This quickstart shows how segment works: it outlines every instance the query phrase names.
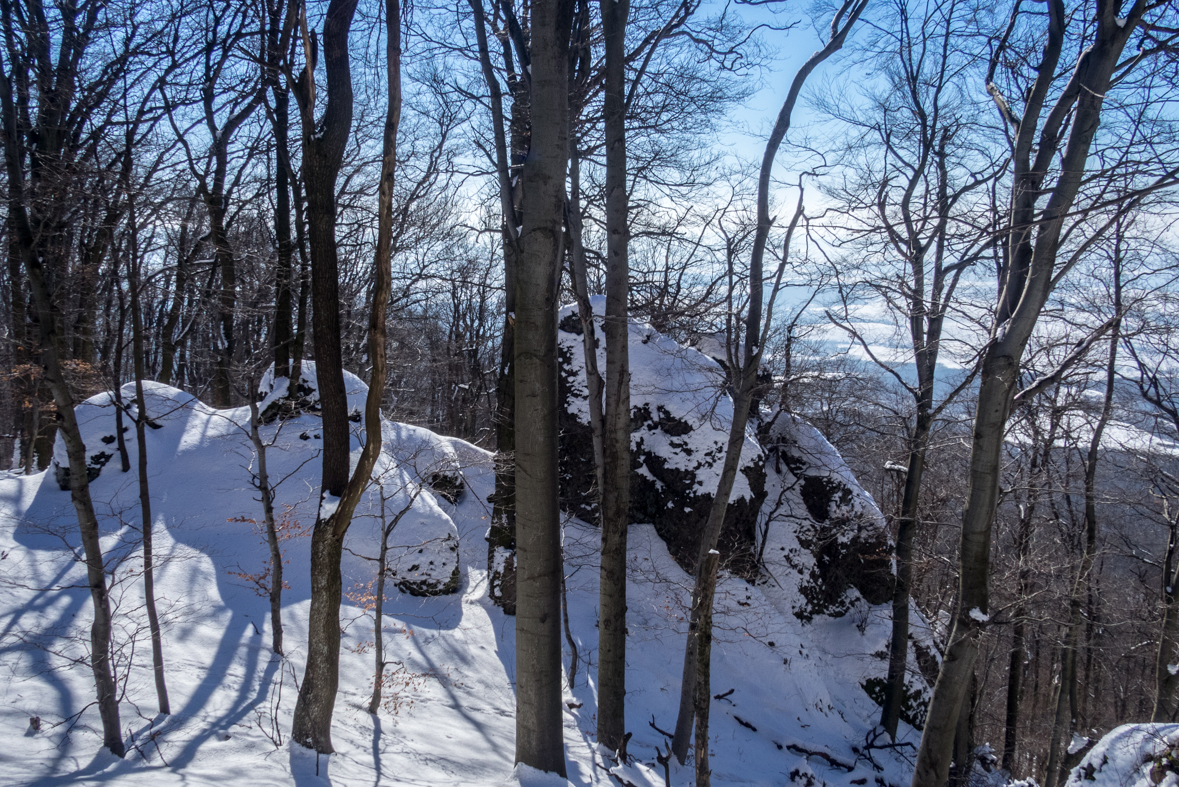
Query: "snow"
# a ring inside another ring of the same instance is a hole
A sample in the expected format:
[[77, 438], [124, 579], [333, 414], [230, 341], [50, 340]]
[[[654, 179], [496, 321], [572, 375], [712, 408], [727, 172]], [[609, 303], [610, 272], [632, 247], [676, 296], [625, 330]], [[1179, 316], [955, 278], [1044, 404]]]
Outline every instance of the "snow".
[[323, 493], [319, 509], [318, 517], [323, 520], [326, 520], [335, 514], [340, 502], [341, 498], [329, 493]]
[[[265, 413], [269, 406], [286, 395], [288, 391], [289, 379], [285, 377], [275, 379], [273, 364], [264, 374], [258, 385], [258, 392], [262, 397], [258, 404], [259, 413]], [[344, 370], [344, 381], [349, 415], [364, 413], [367, 386], [354, 374]], [[300, 388], [307, 392], [303, 395], [306, 402], [314, 409], [318, 408], [319, 396], [315, 362], [305, 360], [301, 363]]]
[[1127, 724], [1114, 729], [1099, 740], [1071, 773], [1064, 787], [1150, 787], [1179, 784], [1179, 777], [1174, 770], [1173, 752], [1179, 744], [1179, 724]]
[[1073, 732], [1067, 752], [1070, 756], [1074, 755], [1083, 750], [1085, 746], [1089, 744], [1091, 739]]
[[989, 622], [989, 615], [981, 611], [978, 607], [975, 607], [970, 610], [968, 614], [971, 619], [984, 624]]
[[[258, 530], [261, 508], [251, 474], [258, 465], [247, 433], [248, 409], [214, 410], [176, 389], [151, 385], [148, 409], [161, 428], [147, 431], [159, 600], [173, 716], [156, 716], [138, 570], [137, 476], [109, 463], [91, 485], [110, 566], [117, 632], [115, 663], [125, 694], [120, 716], [132, 747], [124, 761], [103, 753], [90, 673], [83, 664], [90, 612], [70, 495], [60, 491], [49, 474], [0, 477], [0, 739], [15, 744], [0, 748], [0, 784], [65, 783], [136, 785], [291, 784], [520, 785], [664, 785], [663, 767], [654, 760], [667, 741], [649, 722], [666, 730], [674, 726], [692, 580], [676, 565], [652, 525], [632, 525], [628, 548], [628, 717], [632, 763], [616, 766], [594, 741], [599, 578], [597, 529], [572, 518], [565, 523], [564, 544], [571, 635], [580, 651], [575, 679], [563, 694], [567, 780], [514, 764], [515, 624], [487, 599], [487, 543], [493, 473], [490, 455], [467, 443], [402, 424], [382, 422], [383, 446], [374, 484], [363, 497], [345, 542], [340, 685], [333, 726], [334, 755], [318, 756], [288, 742], [297, 684], [303, 673], [309, 600], [309, 532], [319, 503], [319, 417], [308, 413], [262, 427], [271, 479], [279, 483], [275, 507], [292, 522], [285, 548], [285, 660], [270, 652], [269, 608], [252, 579], [266, 564], [267, 548]], [[888, 604], [871, 605], [851, 589], [848, 615], [798, 620], [801, 578], [785, 554], [804, 560], [796, 529], [811, 521], [790, 470], [767, 468], [770, 499], [786, 501], [766, 522], [763, 539], [767, 571], [754, 586], [722, 571], [717, 587], [712, 692], [728, 694], [711, 708], [714, 785], [781, 785], [788, 775], [819, 785], [908, 784], [908, 748], [865, 750], [880, 711], [862, 685], [886, 673]], [[374, 717], [365, 712], [373, 672], [371, 590], [381, 525], [405, 510], [390, 540], [396, 582], [443, 581], [457, 571], [457, 593], [425, 598], [388, 587], [384, 608], [389, 705]], [[778, 431], [807, 456], [809, 471], [844, 481], [851, 494], [830, 509], [870, 528], [884, 522], [874, 504], [827, 442], [807, 425], [792, 419]], [[78, 407], [87, 440], [114, 433], [111, 396], [101, 395]], [[439, 472], [457, 479], [469, 492], [451, 504], [429, 489]], [[688, 390], [676, 407], [721, 406], [714, 387]], [[683, 380], [704, 382], [697, 360], [682, 359]], [[672, 784], [691, 785], [691, 768], [671, 764]], [[902, 722], [900, 738], [915, 747], [919, 734]], [[349, 401], [363, 400], [363, 383], [349, 381]], [[638, 385], [655, 385], [654, 377], [636, 364]], [[355, 458], [364, 424], [350, 424]], [[137, 449], [132, 431], [127, 442], [134, 468]], [[283, 387], [271, 379], [263, 394]]]

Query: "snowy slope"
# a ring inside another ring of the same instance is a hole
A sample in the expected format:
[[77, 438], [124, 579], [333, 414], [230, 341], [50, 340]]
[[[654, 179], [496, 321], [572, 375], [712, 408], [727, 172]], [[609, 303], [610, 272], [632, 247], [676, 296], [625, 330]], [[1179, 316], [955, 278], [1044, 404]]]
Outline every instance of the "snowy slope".
[[[372, 682], [371, 621], [360, 593], [342, 612], [345, 645], [333, 733], [337, 754], [319, 758], [287, 742], [306, 640], [308, 543], [300, 534], [285, 541], [289, 589], [283, 597], [287, 660], [269, 652], [268, 604], [247, 577], [265, 565], [266, 546], [249, 518], [260, 519], [245, 410], [215, 411], [174, 390], [153, 386], [150, 413], [162, 426], [148, 433], [160, 605], [173, 716], [156, 716], [139, 580], [137, 480], [112, 458], [92, 485], [113, 574], [122, 719], [131, 751], [124, 761], [102, 753], [92, 683], [84, 658], [90, 614], [69, 494], [59, 490], [51, 474], [0, 477], [0, 742], [0, 784], [254, 784], [559, 785], [567, 782], [537, 772], [513, 772], [515, 647], [513, 623], [486, 599], [486, 532], [493, 481], [489, 454], [468, 444], [404, 425], [384, 424], [385, 451], [380, 466], [387, 518], [407, 502], [407, 490], [440, 474], [459, 479], [468, 490], [454, 502], [425, 490], [392, 536], [404, 557], [419, 563], [415, 550], [456, 537], [458, 569], [457, 594], [422, 598], [390, 588], [385, 607], [391, 698], [378, 718], [364, 712]], [[770, 469], [771, 500], [786, 487], [790, 516], [776, 516], [764, 534], [769, 572], [756, 586], [727, 575], [719, 583], [713, 663], [712, 762], [717, 785], [904, 785], [909, 779], [909, 748], [865, 750], [878, 710], [861, 685], [868, 676], [883, 676], [888, 627], [885, 605], [870, 603], [854, 587], [844, 592], [846, 612], [799, 617], [807, 549], [799, 545], [798, 527], [815, 522], [790, 478], [846, 471], [832, 450], [796, 423], [794, 443], [809, 439], [810, 470]], [[676, 564], [652, 526], [631, 527], [627, 715], [636, 762], [616, 774], [634, 785], [663, 785], [663, 770], [654, 757], [675, 720], [690, 579]], [[569, 784], [615, 785], [593, 740], [598, 578], [596, 529], [571, 519], [565, 528], [570, 634], [579, 654], [564, 716]], [[277, 503], [303, 528], [311, 524], [318, 495], [318, 417], [308, 414], [263, 428], [272, 479], [282, 479]], [[364, 586], [372, 579], [381, 487], [371, 488], [345, 543], [345, 587]], [[829, 510], [830, 519], [873, 527], [874, 505], [848, 475], [851, 499]], [[109, 409], [99, 397], [87, 422], [94, 435], [109, 433]], [[673, 785], [691, 784], [690, 769], [670, 768]], [[566, 642], [565, 669], [574, 663]]]

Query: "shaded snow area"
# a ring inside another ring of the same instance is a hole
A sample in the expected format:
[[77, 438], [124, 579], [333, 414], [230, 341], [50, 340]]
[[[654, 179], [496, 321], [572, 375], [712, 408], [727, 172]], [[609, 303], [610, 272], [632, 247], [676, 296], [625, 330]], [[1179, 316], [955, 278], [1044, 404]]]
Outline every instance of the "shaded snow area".
[[[614, 767], [594, 742], [599, 534], [594, 526], [569, 517], [564, 534], [570, 631], [578, 656], [564, 642], [567, 780], [514, 765], [515, 623], [487, 600], [486, 541], [493, 477], [491, 455], [464, 442], [400, 424], [383, 423], [383, 451], [374, 483], [362, 501], [345, 544], [340, 687], [333, 724], [334, 755], [318, 757], [287, 740], [304, 663], [309, 596], [309, 533], [319, 502], [320, 421], [311, 408], [296, 408], [262, 427], [271, 482], [278, 484], [276, 507], [283, 521], [285, 661], [270, 651], [265, 544], [258, 493], [251, 483], [258, 464], [247, 431], [248, 409], [216, 411], [173, 388], [149, 386], [149, 414], [159, 428], [147, 430], [159, 603], [173, 715], [157, 716], [140, 580], [138, 484], [135, 472], [122, 473], [116, 448], [92, 484], [111, 574], [121, 718], [130, 752], [124, 761], [103, 752], [86, 653], [91, 612], [72, 504], [50, 474], [0, 477], [0, 739], [0, 784], [255, 785], [617, 785], [662, 787], [665, 769], [654, 758], [675, 723], [691, 581], [651, 524], [630, 527], [627, 704], [631, 764]], [[722, 571], [716, 601], [710, 747], [715, 785], [906, 785], [918, 733], [903, 722], [898, 748], [870, 748], [879, 707], [869, 694], [886, 672], [888, 606], [879, 589], [890, 571], [882, 517], [828, 443], [803, 422], [780, 415], [757, 450], [765, 467], [765, 499], [755, 545], [764, 566], [752, 581]], [[386, 705], [377, 717], [365, 712], [373, 674], [371, 591], [381, 524], [403, 513], [390, 538], [396, 576], [385, 603]], [[103, 395], [79, 407], [89, 453], [115, 430], [111, 397]], [[660, 356], [632, 355], [637, 385], [657, 385], [650, 373]], [[703, 408], [704, 396], [690, 389], [679, 403], [664, 380], [664, 407]], [[699, 364], [670, 342], [668, 369]], [[639, 325], [631, 349], [668, 341]], [[692, 768], [671, 765], [671, 784], [692, 785]], [[126, 434], [132, 469], [137, 459], [133, 427]], [[926, 683], [914, 672], [910, 688], [923, 697]], [[364, 424], [355, 422], [352, 448], [358, 452]], [[732, 406], [712, 392], [712, 413]], [[350, 377], [350, 401], [364, 393]]]

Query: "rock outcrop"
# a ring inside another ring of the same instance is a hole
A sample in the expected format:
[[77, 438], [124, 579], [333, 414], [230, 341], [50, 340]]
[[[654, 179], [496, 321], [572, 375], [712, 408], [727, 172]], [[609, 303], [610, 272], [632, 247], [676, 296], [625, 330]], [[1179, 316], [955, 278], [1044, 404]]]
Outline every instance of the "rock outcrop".
[[[629, 331], [631, 378], [631, 433], [632, 461], [630, 522], [653, 524], [678, 564], [690, 571], [694, 567], [705, 522], [716, 490], [732, 420], [733, 403], [726, 391], [726, 377], [720, 365], [695, 349], [682, 346], [642, 322], [632, 322]], [[596, 480], [585, 374], [582, 324], [575, 306], [566, 306], [559, 314], [560, 451], [561, 492], [563, 505], [587, 521], [596, 521]], [[765, 493], [764, 453], [749, 429], [720, 542], [722, 561], [729, 569], [750, 577], [755, 570], [756, 521]], [[599, 370], [605, 370], [605, 348], [601, 322], [604, 299], [594, 298]]]

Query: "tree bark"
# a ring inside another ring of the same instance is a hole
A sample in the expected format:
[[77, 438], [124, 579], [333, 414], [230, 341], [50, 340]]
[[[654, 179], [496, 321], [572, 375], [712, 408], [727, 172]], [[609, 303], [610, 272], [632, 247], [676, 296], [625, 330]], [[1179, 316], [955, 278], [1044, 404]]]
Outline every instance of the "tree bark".
[[295, 246], [299, 260], [298, 278], [299, 286], [299, 293], [290, 363], [290, 383], [288, 395], [293, 398], [298, 395], [297, 388], [301, 378], [303, 357], [305, 349], [310, 300], [310, 275], [306, 235], [305, 204], [300, 183], [297, 177], [293, 177], [291, 182], [294, 211], [296, 220], [295, 235]]
[[277, 244], [276, 283], [276, 309], [272, 341], [275, 368], [274, 377], [290, 377], [290, 361], [292, 346], [294, 341], [292, 320], [293, 244], [290, 220], [290, 206], [288, 116], [289, 92], [275, 84], [273, 88], [274, 98], [274, 127], [276, 151], [275, 173], [276, 201], [274, 219]]
[[1162, 587], [1163, 614], [1154, 671], [1156, 695], [1150, 721], [1157, 723], [1174, 723], [1179, 717], [1179, 704], [1176, 700], [1179, 689], [1179, 674], [1171, 672], [1171, 667], [1179, 663], [1179, 558], [1179, 524], [1172, 515], [1170, 533], [1161, 579]]
[[271, 340], [274, 363], [274, 378], [290, 377], [290, 357], [293, 343], [292, 304], [293, 257], [294, 251], [291, 228], [290, 179], [292, 170], [289, 153], [289, 86], [283, 84], [279, 71], [289, 49], [289, 29], [284, 29], [283, 2], [267, 2], [268, 17], [267, 36], [267, 80], [274, 102], [271, 125], [274, 136], [275, 154], [274, 168], [275, 194], [274, 224], [277, 250], [275, 273], [275, 314]]
[[1004, 743], [1001, 767], [1010, 774], [1014, 774], [1016, 756], [1018, 744], [1018, 730], [1025, 665], [1027, 610], [1024, 600], [1030, 595], [1030, 552], [1033, 530], [1034, 503], [1029, 502], [1021, 516], [1016, 538], [1016, 558], [1018, 567], [1017, 594], [1018, 601], [1012, 615], [1012, 642], [1009, 657], [1005, 712]]
[[606, 155], [606, 225], [607, 239], [605, 328], [607, 365], [604, 424], [602, 444], [603, 460], [601, 499], [602, 544], [599, 613], [598, 741], [625, 758], [626, 634], [627, 591], [626, 562], [630, 498], [631, 434], [628, 304], [629, 292], [627, 162], [625, 94], [625, 39], [630, 0], [599, 0], [605, 43], [604, 107]]
[[1017, 364], [1011, 356], [988, 353], [983, 365], [972, 447], [972, 458], [960, 550], [961, 570], [955, 619], [927, 715], [913, 784], [940, 787], [947, 783], [960, 708], [965, 699], [973, 669], [982, 623], [978, 618], [986, 616], [988, 595], [990, 524], [998, 498], [999, 462], [1010, 403], [1017, 380]]
[[573, 0], [539, 0], [533, 4], [531, 33], [532, 145], [522, 173], [524, 218], [522, 250], [517, 272], [515, 352], [516, 436], [516, 532], [517, 552], [516, 591], [517, 706], [516, 719], [516, 762], [565, 776], [562, 728], [560, 583], [562, 572], [558, 495], [557, 370], [557, 328], [558, 286], [564, 249], [562, 225], [568, 152], [568, 52]]
[[[377, 715], [382, 701], [383, 685], [383, 674], [385, 665], [383, 635], [383, 607], [385, 587], [389, 529], [384, 529], [378, 557], [377, 581], [374, 599], [374, 651], [375, 669], [373, 690], [368, 707], [368, 713]], [[385, 501], [382, 494], [381, 507], [381, 516], [384, 523], [385, 509]]]
[[912, 575], [913, 544], [918, 522], [919, 497], [932, 420], [930, 408], [919, 406], [913, 433], [910, 438], [909, 457], [900, 513], [895, 551], [896, 563], [896, 574], [892, 604], [892, 623], [885, 699], [882, 707], [881, 724], [889, 736], [895, 741], [902, 706], [905, 699]]
[[[376, 388], [378, 412], [365, 426], [369, 434], [357, 473], [360, 483], [349, 485], [349, 434], [340, 342], [340, 330], [335, 185], [351, 126], [353, 95], [349, 63], [348, 35], [358, 0], [332, 0], [327, 10], [323, 35], [323, 53], [327, 77], [327, 104], [321, 124], [314, 119], [314, 63], [307, 64], [295, 88], [301, 112], [312, 279], [312, 297], [317, 380], [323, 425], [322, 475], [320, 504], [311, 542], [311, 604], [308, 627], [307, 663], [296, 706], [292, 730], [293, 741], [321, 753], [332, 753], [331, 724], [337, 690], [340, 639], [339, 610], [342, 599], [341, 559], [343, 542], [360, 489], [368, 481], [364, 458], [374, 446], [371, 430], [376, 429], [375, 450], [380, 446], [379, 400], [382, 378], [376, 378], [376, 357], [369, 400]], [[324, 505], [329, 496], [339, 498], [334, 511]]]

